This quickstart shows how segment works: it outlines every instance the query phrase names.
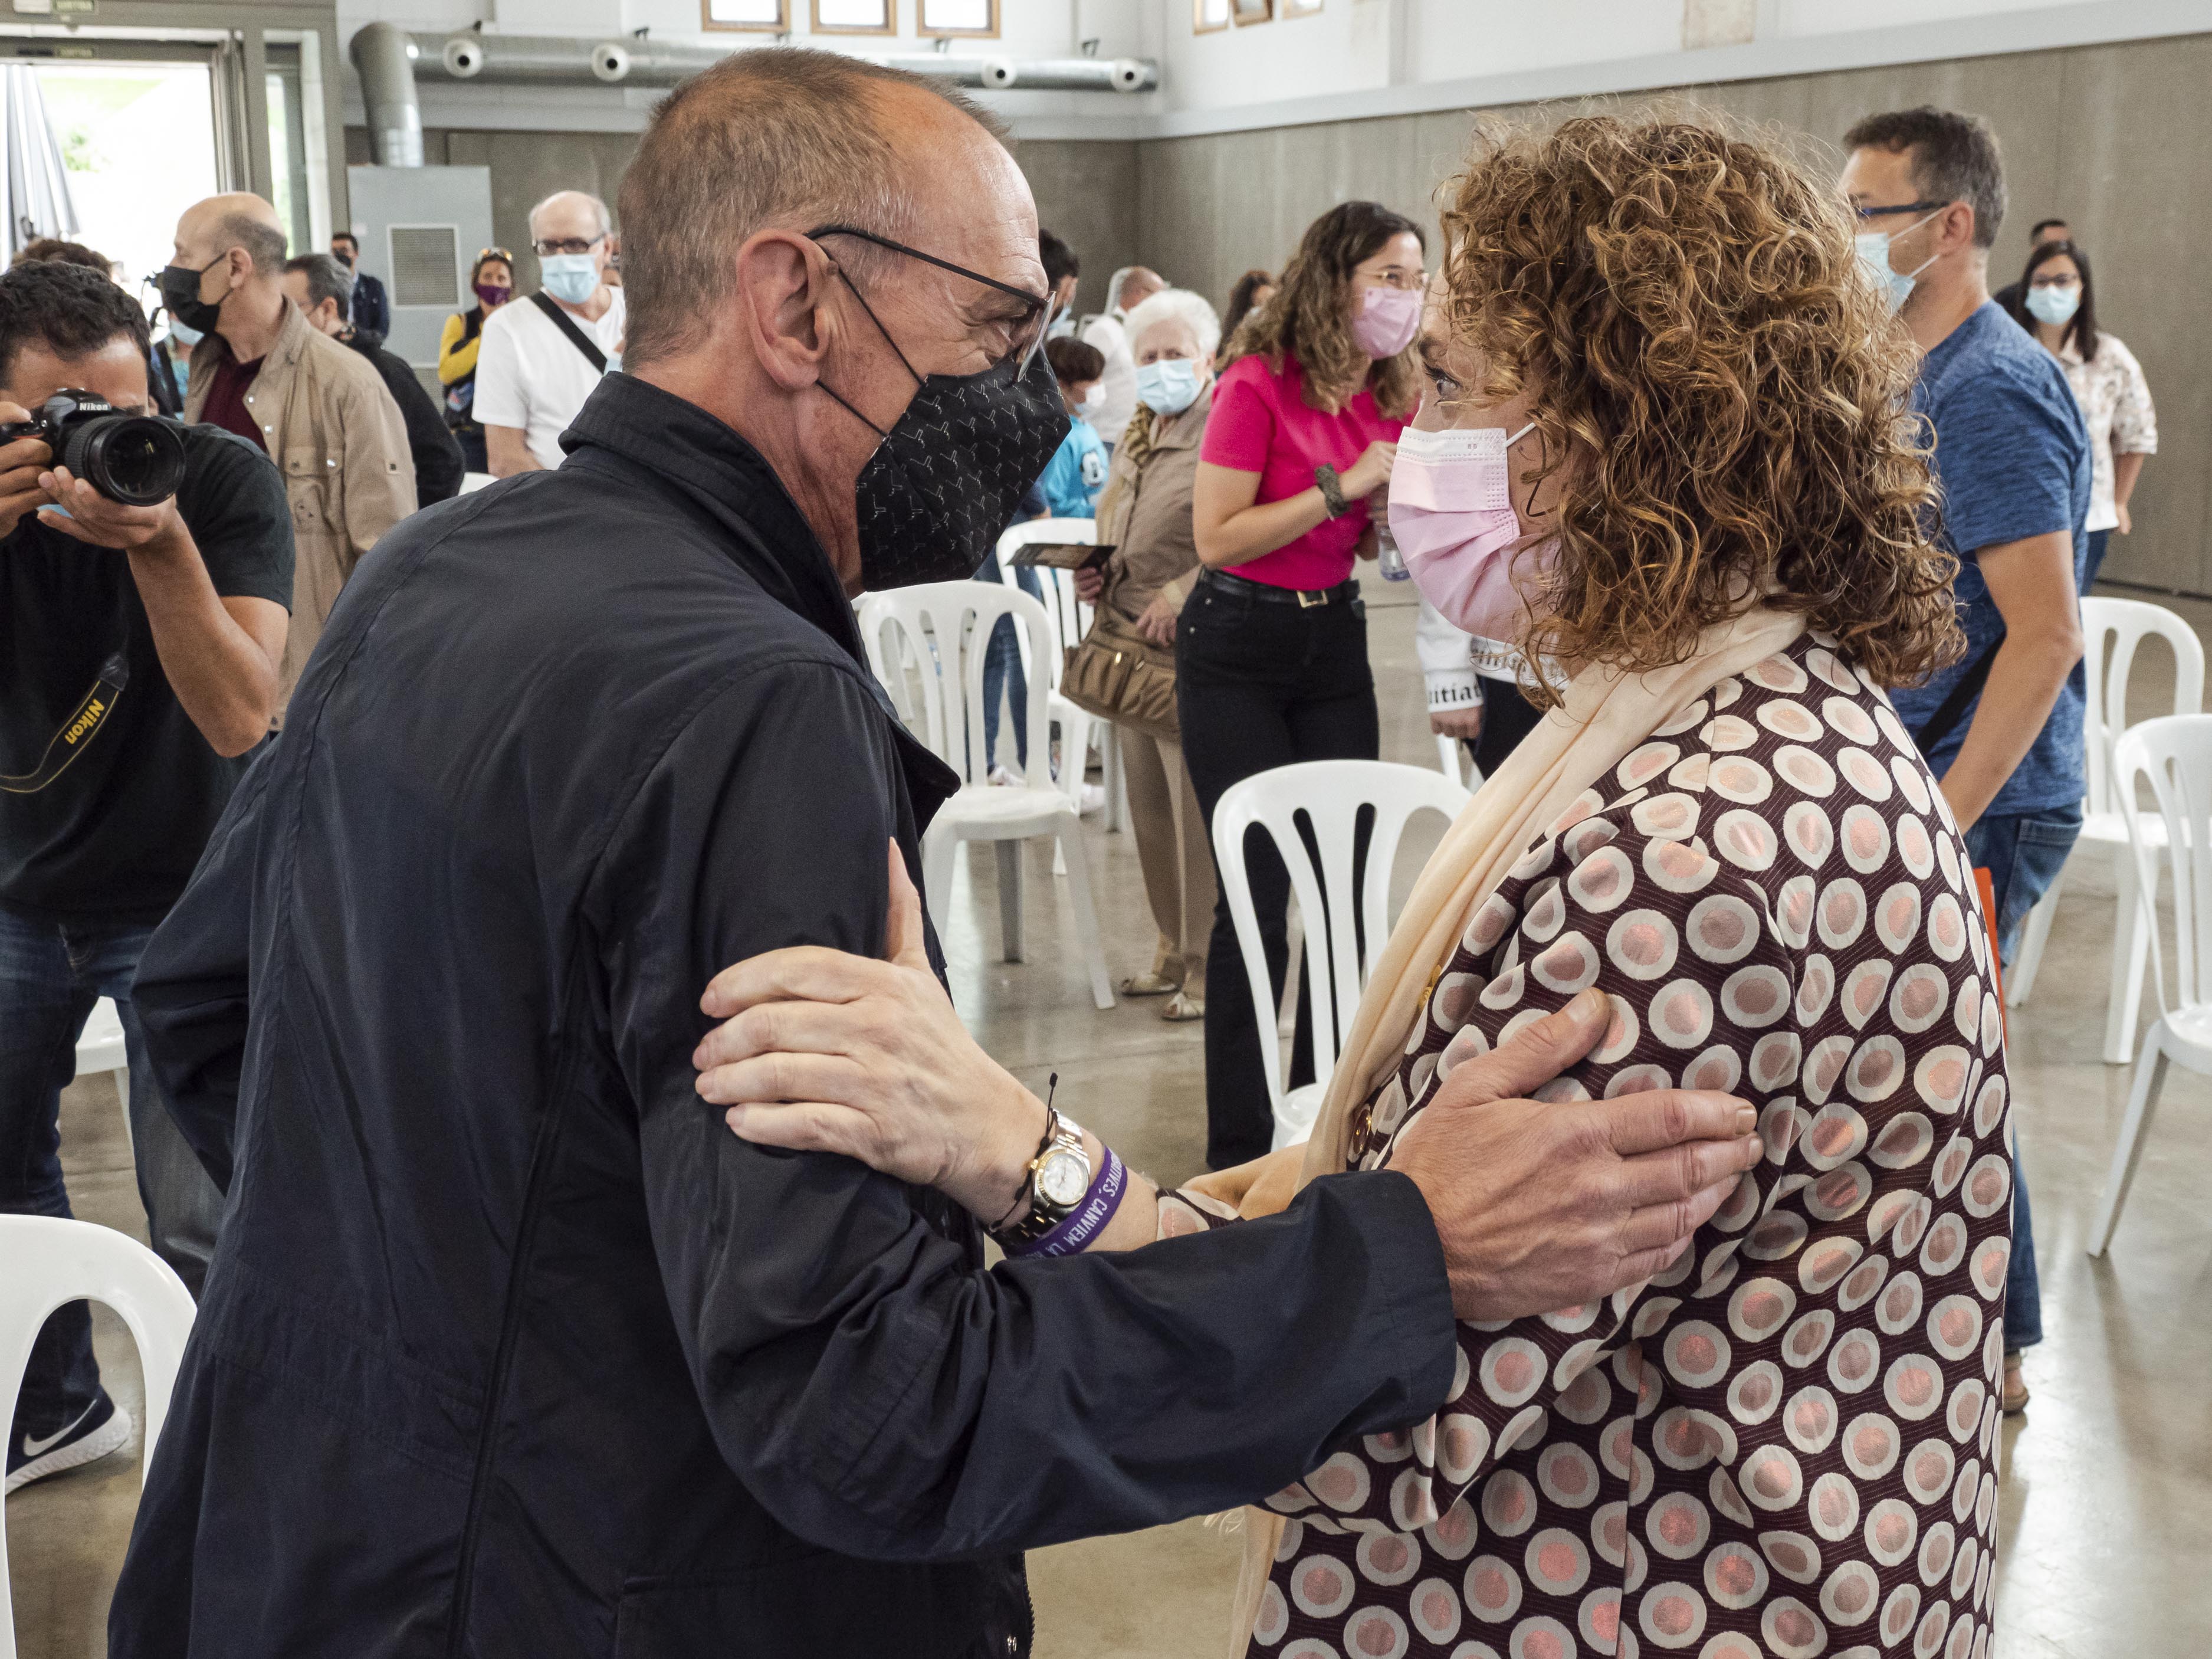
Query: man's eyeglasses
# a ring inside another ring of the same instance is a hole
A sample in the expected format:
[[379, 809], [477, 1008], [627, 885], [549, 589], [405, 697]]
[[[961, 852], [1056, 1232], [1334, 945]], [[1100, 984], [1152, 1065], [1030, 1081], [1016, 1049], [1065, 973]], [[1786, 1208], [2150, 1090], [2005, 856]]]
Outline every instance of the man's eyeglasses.
[[1852, 210], [1859, 220], [1865, 221], [1880, 217], [1912, 213], [1930, 213], [1949, 205], [1948, 202], [1923, 200], [1903, 204], [1885, 206], [1875, 205], [1856, 205]]
[[994, 366], [1015, 362], [1017, 379], [1027, 373], [1042, 344], [1052, 309], [1050, 295], [1032, 293], [939, 258], [854, 227], [830, 224], [808, 233], [808, 240], [817, 241], [829, 235], [854, 238], [957, 274], [1024, 302], [1025, 309], [1018, 318], [1005, 320], [1007, 344], [994, 358]]
[[591, 238], [537, 238], [532, 244], [534, 252], [541, 258], [556, 255], [587, 253], [606, 240], [605, 234]]

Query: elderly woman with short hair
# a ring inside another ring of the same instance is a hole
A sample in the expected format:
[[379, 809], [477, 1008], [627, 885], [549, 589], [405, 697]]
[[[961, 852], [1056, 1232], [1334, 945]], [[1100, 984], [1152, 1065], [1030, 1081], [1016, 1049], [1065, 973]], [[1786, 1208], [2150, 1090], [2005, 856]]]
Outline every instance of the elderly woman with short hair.
[[1136, 370], [1138, 410], [1117, 444], [1099, 508], [1099, 542], [1116, 547], [1103, 571], [1078, 577], [1081, 596], [1099, 606], [1091, 649], [1111, 648], [1131, 665], [1119, 703], [1101, 708], [1118, 726], [1133, 830], [1158, 941], [1152, 969], [1121, 982], [1124, 995], [1163, 997], [1162, 1018], [1195, 1021], [1205, 1013], [1206, 956], [1217, 891], [1206, 823], [1182, 755], [1174, 692], [1176, 623], [1200, 570], [1193, 528], [1192, 495], [1212, 393], [1213, 357], [1220, 342], [1221, 326], [1208, 301], [1188, 290], [1166, 289], [1150, 296], [1129, 313], [1125, 325]]
[[[1683, 1653], [1706, 1659], [1881, 1653], [1980, 1659], [1990, 1646], [1999, 1367], [2010, 1234], [2009, 1098], [1994, 951], [1956, 822], [1886, 694], [1957, 655], [1948, 558], [1926, 538], [1936, 494], [1909, 416], [1917, 355], [1856, 263], [1843, 204], [1775, 146], [1688, 121], [1589, 118], [1481, 139], [1444, 212], [1447, 295], [1421, 345], [1426, 394], [1393, 467], [1390, 522], [1416, 582], [1454, 623], [1565, 669], [1565, 689], [1527, 688], [1550, 712], [1463, 811], [1425, 870], [1372, 973], [1310, 1142], [1158, 1204], [1164, 1234], [1276, 1209], [1302, 1181], [1389, 1166], [1425, 1142], [1446, 1079], [1577, 1009], [1610, 1016], [1603, 1037], [1537, 1094], [1540, 1111], [1668, 1085], [1735, 1091], [1755, 1108], [1765, 1155], [1664, 1270], [1601, 1301], [1457, 1327], [1455, 1376], [1440, 1407], [1399, 1431], [1354, 1438], [1268, 1504], [1249, 1534], [1238, 1645], [1261, 1657]], [[1026, 1127], [972, 1079], [898, 1096], [936, 1142], [1010, 1147]], [[754, 1109], [741, 1133], [773, 1139], [778, 1115]]]

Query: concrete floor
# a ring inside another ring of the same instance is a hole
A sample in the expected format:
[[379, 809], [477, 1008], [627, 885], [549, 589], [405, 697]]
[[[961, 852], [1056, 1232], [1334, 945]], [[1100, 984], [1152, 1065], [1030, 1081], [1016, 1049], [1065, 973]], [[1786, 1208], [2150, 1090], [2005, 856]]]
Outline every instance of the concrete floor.
[[[2185, 1172], [2212, 1167], [2212, 1081], [2175, 1070], [2124, 1222], [2107, 1261], [2093, 1264], [2082, 1252], [2131, 1074], [2099, 1061], [2112, 913], [2111, 870], [2087, 856], [2072, 869], [2034, 1001], [2012, 1014], [2013, 1063], [2042, 1270], [2046, 1341], [2027, 1361], [2035, 1399], [2024, 1417], [2008, 1422], [1997, 1659], [2181, 1658], [2212, 1650], [2212, 1218]], [[1057, 1071], [1060, 1101], [1142, 1167], [1171, 1182], [1201, 1167], [1202, 1071], [1200, 1027], [1163, 1024], [1148, 1000], [1094, 1012], [1042, 847], [1028, 858], [1029, 961], [998, 961], [994, 866], [988, 854], [974, 854], [945, 925], [957, 999], [993, 1052], [1036, 1086]], [[1194, 1520], [1155, 1532], [1060, 1547], [1031, 1556], [1043, 1659], [1210, 1659], [1222, 1652], [1239, 1540]], [[129, 1530], [137, 1480], [135, 1450], [24, 1490], [6, 1503], [19, 1642], [24, 1659], [95, 1659], [103, 1653], [106, 1603]], [[79, 1214], [143, 1237], [113, 1085], [102, 1078], [72, 1087], [64, 1097], [64, 1161]], [[1413, 648], [1411, 596], [1370, 582], [1370, 644], [1381, 692], [1385, 758], [1433, 766]], [[1087, 821], [1110, 964], [1116, 977], [1149, 966], [1150, 927], [1130, 838], [1107, 835]], [[137, 1376], [126, 1334], [103, 1312], [97, 1332], [110, 1387], [136, 1411]], [[2153, 662], [2140, 675], [2136, 717], [2160, 710], [2166, 666]], [[1400, 862], [1401, 886], [1433, 839], [1417, 823]], [[2181, 605], [2201, 633], [2212, 634], [2212, 605]]]

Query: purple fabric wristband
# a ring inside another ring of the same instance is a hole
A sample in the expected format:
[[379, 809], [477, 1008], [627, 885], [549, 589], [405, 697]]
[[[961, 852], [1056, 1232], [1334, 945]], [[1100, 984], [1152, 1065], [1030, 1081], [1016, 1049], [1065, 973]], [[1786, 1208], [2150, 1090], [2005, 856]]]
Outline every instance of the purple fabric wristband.
[[1127, 1188], [1127, 1170], [1112, 1147], [1106, 1146], [1104, 1167], [1092, 1182], [1081, 1204], [1054, 1230], [1012, 1255], [1024, 1258], [1037, 1256], [1058, 1257], [1078, 1254], [1108, 1225], [1117, 1211]]

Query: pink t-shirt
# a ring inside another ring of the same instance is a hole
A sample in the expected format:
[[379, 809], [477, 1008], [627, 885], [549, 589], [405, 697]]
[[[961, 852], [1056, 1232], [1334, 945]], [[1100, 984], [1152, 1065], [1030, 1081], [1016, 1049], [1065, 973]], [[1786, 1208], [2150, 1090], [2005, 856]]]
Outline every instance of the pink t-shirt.
[[[1257, 355], [1243, 358], [1219, 376], [1200, 452], [1205, 462], [1260, 476], [1256, 505], [1290, 498], [1314, 488], [1314, 468], [1325, 464], [1342, 471], [1353, 465], [1372, 441], [1395, 442], [1407, 422], [1382, 415], [1370, 392], [1364, 389], [1336, 415], [1327, 414], [1307, 404], [1302, 395], [1299, 367], [1286, 356], [1279, 374]], [[1355, 560], [1354, 549], [1370, 519], [1363, 509], [1324, 522], [1273, 552], [1231, 568], [1238, 577], [1294, 589], [1316, 590], [1334, 586], [1350, 577]]]

